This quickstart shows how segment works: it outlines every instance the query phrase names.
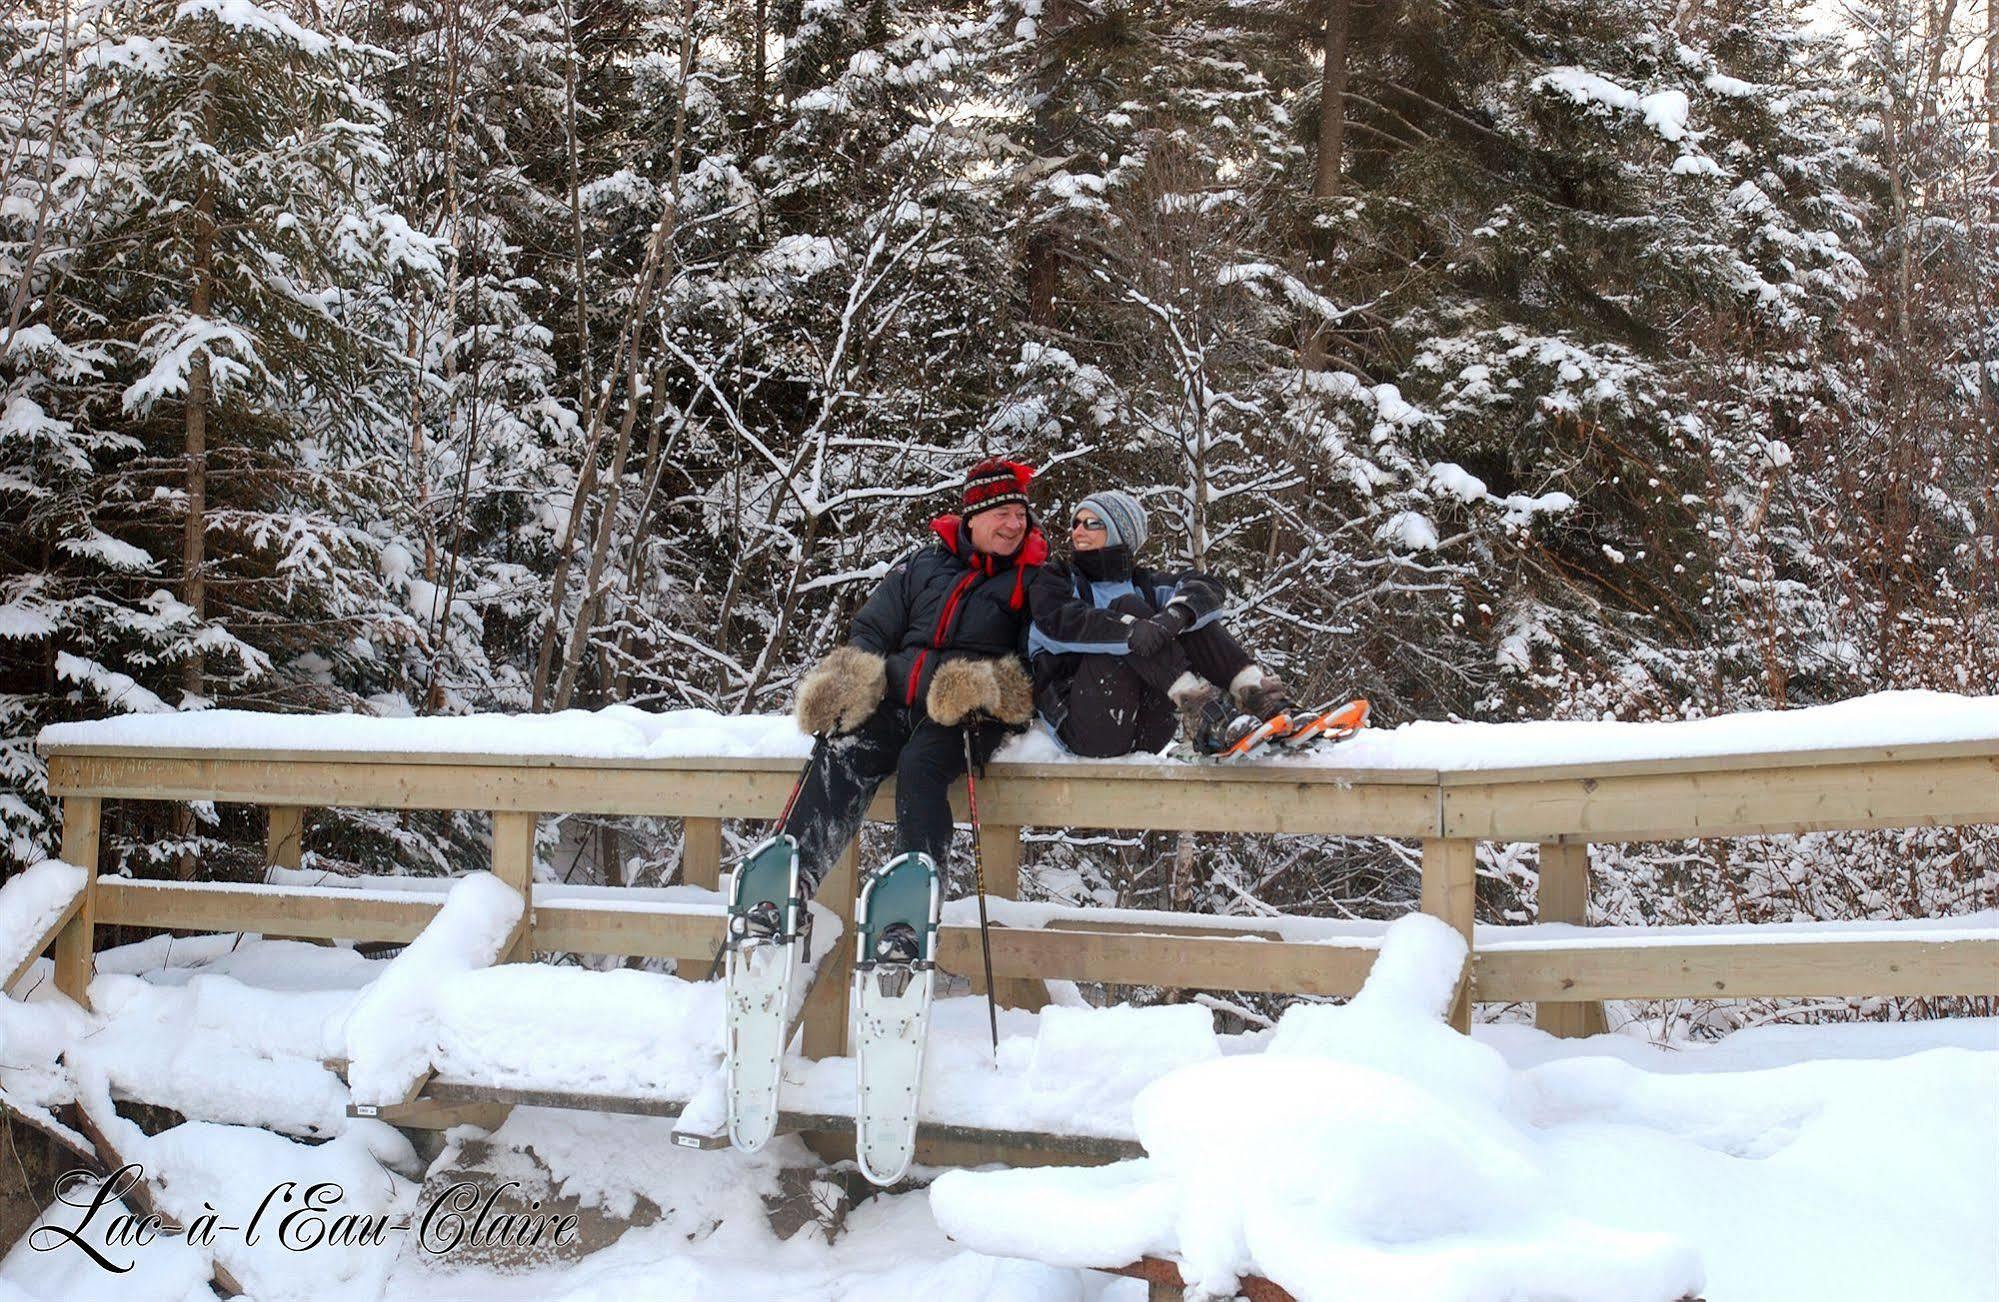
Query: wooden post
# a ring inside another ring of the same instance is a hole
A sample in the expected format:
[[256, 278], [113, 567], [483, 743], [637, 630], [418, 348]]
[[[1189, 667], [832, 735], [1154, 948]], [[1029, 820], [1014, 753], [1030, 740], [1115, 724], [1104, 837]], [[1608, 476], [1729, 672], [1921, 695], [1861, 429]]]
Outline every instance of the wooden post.
[[[1589, 887], [1589, 846], [1585, 843], [1550, 843], [1540, 845], [1539, 921], [1586, 925]], [[1578, 1038], [1608, 1031], [1602, 1003], [1594, 1001], [1568, 1003], [1538, 1002], [1535, 1020], [1538, 1028], [1558, 1037]]]
[[57, 989], [81, 1006], [89, 1009], [88, 990], [94, 970], [94, 935], [96, 880], [99, 870], [101, 819], [101, 799], [93, 796], [64, 796], [62, 803], [63, 822], [60, 858], [84, 870], [87, 878], [76, 914], [58, 934], [52, 947]]
[[520, 893], [524, 902], [524, 924], [514, 945], [501, 959], [507, 962], [532, 961], [533, 878], [537, 815], [529, 812], [496, 811], [493, 816], [492, 863], [495, 875]]
[[302, 865], [302, 835], [305, 809], [300, 806], [270, 806], [267, 811], [266, 864], [297, 870]]
[[1469, 979], [1475, 905], [1475, 841], [1457, 838], [1429, 838], [1422, 842], [1421, 910], [1448, 923], [1464, 937], [1468, 950], [1466, 973], [1449, 1018], [1450, 1024], [1461, 1032], [1469, 1033], [1471, 1005]]
[[[821, 884], [814, 897], [816, 902], [838, 915], [846, 928], [832, 951], [822, 960], [826, 965], [812, 993], [803, 1017], [803, 1050], [806, 1058], [817, 1059], [843, 1055], [847, 1050], [846, 1042], [849, 995], [854, 953], [852, 933], [859, 858], [859, 833]], [[828, 940], [816, 935], [813, 942], [816, 954]]]
[[722, 821], [717, 818], [702, 818], [688, 817], [683, 820], [683, 845], [681, 879], [683, 884], [710, 890], [718, 889], [720, 882], [722, 850]]
[[[683, 821], [683, 842], [680, 877], [682, 884], [715, 891], [721, 885], [722, 821], [717, 818], [686, 817]], [[681, 979], [691, 981], [706, 980], [713, 965], [711, 960], [683, 959], [676, 962], [675, 971]]]
[[[981, 858], [983, 862], [986, 888], [991, 897], [1018, 900], [1018, 882], [1021, 851], [1021, 828], [1013, 825], [982, 823], [979, 830]], [[995, 1001], [1004, 1006], [1036, 1012], [1048, 1004], [1045, 982], [1032, 978], [996, 978]], [[984, 994], [984, 975], [982, 967], [970, 974], [974, 994]]]
[[[266, 863], [271, 866], [297, 870], [302, 865], [302, 841], [305, 806], [268, 806], [267, 812]], [[318, 945], [331, 947], [335, 942], [325, 937], [294, 938], [273, 931], [265, 934], [265, 939], [303, 939]]]

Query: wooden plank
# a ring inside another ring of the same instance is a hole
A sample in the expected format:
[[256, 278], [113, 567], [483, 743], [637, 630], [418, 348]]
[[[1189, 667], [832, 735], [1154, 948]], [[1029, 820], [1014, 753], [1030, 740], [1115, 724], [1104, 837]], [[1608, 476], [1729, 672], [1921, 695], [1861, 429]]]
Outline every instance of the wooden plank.
[[445, 898], [442, 893], [412, 891], [400, 898], [335, 888], [276, 888], [239, 884], [144, 881], [101, 878], [97, 883], [98, 918], [106, 925], [147, 926], [201, 932], [249, 932], [352, 940], [408, 943], [427, 925]]
[[[1096, 1268], [1106, 1273], [1145, 1281], [1148, 1285], [1148, 1302], [1175, 1302], [1184, 1296], [1185, 1284], [1176, 1260], [1157, 1257], [1146, 1257], [1125, 1266]], [[1238, 1278], [1236, 1296], [1250, 1302], [1294, 1302], [1293, 1295], [1284, 1288], [1261, 1276], [1247, 1275]]]
[[266, 864], [298, 870], [302, 863], [302, 839], [305, 808], [295, 805], [278, 805], [267, 808]]
[[666, 958], [681, 960], [676, 972], [684, 979], [706, 979], [723, 934], [722, 911], [693, 912], [649, 909], [641, 905], [613, 908], [561, 899], [544, 900], [535, 906], [531, 948], [542, 953], [561, 952]]
[[[1541, 845], [1538, 895], [1539, 921], [1584, 926], [1588, 923], [1589, 867], [1589, 848], [1587, 844], [1545, 843]], [[1536, 1005], [1536, 1027], [1560, 1038], [1580, 1038], [1608, 1031], [1602, 1003], [1542, 1001]]]
[[[1120, 984], [1170, 985], [1182, 988], [1349, 996], [1359, 990], [1376, 954], [1373, 946], [1341, 946], [1311, 943], [1279, 943], [1185, 935], [994, 927], [990, 929], [995, 977], [1049, 977]], [[939, 961], [942, 968], [962, 974], [981, 968], [979, 932], [976, 925], [941, 927], [939, 937]]]
[[1685, 940], [1623, 946], [1611, 940], [1482, 950], [1474, 959], [1479, 998], [1506, 1001], [1702, 998], [1999, 995], [1999, 940], [1849, 940], [1754, 942]]
[[421, 1097], [410, 1102], [382, 1108], [377, 1119], [405, 1130], [443, 1131], [462, 1125], [472, 1125], [489, 1132], [498, 1129], [512, 1112], [512, 1106], [507, 1104], [478, 1102], [448, 1103]]
[[58, 917], [28, 948], [0, 988], [0, 997], [3, 997], [15, 987], [43, 954], [69, 926], [82, 909], [88, 886], [86, 882], [71, 898]]
[[1051, 918], [1041, 926], [1043, 930], [1099, 932], [1226, 939], [1251, 938], [1274, 942], [1284, 942], [1283, 932], [1271, 927], [1245, 927], [1237, 928], [1186, 921], [1192, 915], [1161, 912], [1156, 915], [1160, 920], [1135, 921], [1077, 916]]
[[[677, 1118], [684, 1111], [686, 1100], [513, 1087], [439, 1078], [428, 1081], [422, 1100], [435, 1103], [497, 1103]], [[1143, 1147], [1133, 1140], [924, 1121], [919, 1124], [919, 1138], [961, 1143], [1001, 1145], [1014, 1150], [1068, 1153], [1118, 1160], [1143, 1156]], [[780, 1111], [780, 1130], [820, 1134], [852, 1134], [854, 1119], [851, 1114]]]
[[348, 1116], [393, 1121], [396, 1117], [410, 1111], [423, 1097], [426, 1087], [434, 1075], [433, 1071], [426, 1069], [414, 1079], [400, 1100], [386, 1104], [349, 1104], [346, 1110]]
[[[136, 759], [182, 761], [231, 761], [285, 765], [329, 761], [365, 768], [417, 766], [650, 771], [662, 773], [718, 771], [777, 774], [794, 781], [804, 757], [687, 755], [654, 757], [576, 756], [534, 753], [402, 750], [376, 751], [322, 748], [203, 747], [60, 743], [37, 746], [50, 765], [52, 781], [68, 781], [66, 766], [85, 759]], [[1281, 756], [1220, 766], [1153, 757], [1133, 757], [1120, 762], [1091, 761], [1086, 774], [1108, 781], [1209, 783], [1219, 775], [1230, 781], [1288, 783], [1300, 780], [1334, 783], [1404, 784], [1434, 788], [1440, 773], [1432, 768], [1343, 768]], [[995, 781], [1076, 777], [1079, 768], [1067, 761], [1037, 762], [994, 761], [986, 769]]]
[[1745, 772], [1724, 771], [1447, 786], [1442, 791], [1444, 835], [1499, 841], [1625, 841], [1793, 833], [1825, 830], [1999, 823], [1999, 757], [1983, 756], [1867, 765], [1816, 766]]
[[[794, 765], [771, 769], [710, 759], [701, 767], [664, 767], [634, 763], [573, 764], [361, 762], [347, 756], [279, 759], [64, 754], [51, 758], [51, 790], [150, 800], [203, 799], [265, 804], [666, 815], [688, 817], [772, 818], [781, 810], [796, 774]], [[1352, 783], [1336, 771], [1301, 765], [1275, 767], [1038, 765], [1017, 768], [1053, 771], [1006, 776], [1001, 765], [981, 788], [982, 815], [997, 823], [1198, 831], [1320, 833], [1421, 837], [1438, 831], [1436, 787], [1409, 781], [1409, 774], [1367, 775]], [[893, 821], [893, 782], [885, 783], [869, 813], [877, 821]], [[962, 787], [952, 795], [956, 815], [965, 817]]]
[[65, 796], [62, 803], [63, 823], [60, 855], [63, 860], [85, 870], [86, 883], [78, 906], [54, 941], [53, 954], [57, 989], [83, 1008], [89, 1009], [88, 988], [94, 973], [94, 929], [97, 919], [98, 884], [101, 826], [101, 799], [93, 796]]
[[500, 957], [501, 962], [531, 961], [533, 951], [531, 938], [534, 915], [533, 882], [537, 817], [534, 812], [500, 810], [493, 813], [492, 860], [494, 874], [521, 894], [524, 905], [522, 923], [513, 941]]
[[[172, 1224], [176, 1233], [185, 1230], [160, 1210], [152, 1180], [144, 1174], [143, 1166], [131, 1164], [136, 1178], [113, 1187], [129, 1210], [139, 1218], [157, 1217], [163, 1225]], [[115, 1173], [128, 1165], [107, 1135], [82, 1105], [68, 1105], [65, 1120], [91, 1143], [103, 1170]], [[218, 1261], [210, 1260], [211, 1282], [223, 1297], [243, 1296], [244, 1290], [232, 1273]]]
[[1474, 785], [1566, 779], [1763, 770], [1851, 765], [1892, 766], [1909, 763], [1999, 754], [1999, 739], [1986, 738], [1958, 741], [1763, 751], [1754, 750], [1627, 760], [1591, 760], [1485, 769], [1463, 769], [1439, 773], [1440, 785]]
[[[1422, 848], [1421, 910], [1439, 918], [1461, 933], [1469, 949], [1473, 946], [1473, 930], [1475, 910], [1475, 888], [1476, 844], [1468, 839], [1432, 839], [1424, 840]], [[1470, 1024], [1470, 982], [1463, 982], [1449, 1018], [1454, 1029], [1468, 1033]]]

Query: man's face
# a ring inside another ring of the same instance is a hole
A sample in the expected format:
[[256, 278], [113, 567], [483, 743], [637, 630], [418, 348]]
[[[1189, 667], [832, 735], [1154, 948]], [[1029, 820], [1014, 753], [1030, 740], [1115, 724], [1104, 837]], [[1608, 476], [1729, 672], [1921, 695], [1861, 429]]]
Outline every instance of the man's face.
[[974, 515], [968, 523], [972, 545], [978, 551], [998, 557], [1010, 556], [1019, 549], [1027, 534], [1028, 518], [1026, 509], [1022, 504], [1015, 503], [993, 508]]
[[1106, 545], [1107, 529], [1100, 517], [1092, 509], [1084, 508], [1076, 511], [1071, 521], [1070, 538], [1072, 549], [1076, 552], [1086, 552], [1101, 549]]

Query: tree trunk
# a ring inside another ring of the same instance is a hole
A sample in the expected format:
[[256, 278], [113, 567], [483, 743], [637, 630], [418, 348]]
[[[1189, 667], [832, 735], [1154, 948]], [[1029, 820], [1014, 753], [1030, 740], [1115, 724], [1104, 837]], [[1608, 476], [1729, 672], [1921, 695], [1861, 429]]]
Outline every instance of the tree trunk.
[[1350, 0], [1325, 0], [1321, 105], [1313, 196], [1319, 200], [1340, 195], [1345, 123], [1344, 103], [1348, 82], [1347, 44]]
[[[1059, 42], [1074, 19], [1073, 0], [1049, 0], [1037, 32], [1038, 60], [1035, 75], [1033, 146], [1036, 161], [1051, 161], [1059, 147], [1054, 105], [1062, 87], [1064, 59]], [[1055, 303], [1059, 286], [1059, 269], [1055, 233], [1044, 224], [1031, 227], [1026, 242], [1024, 267], [1028, 322], [1033, 328], [1046, 329], [1055, 325]]]
[[[1345, 101], [1349, 76], [1347, 49], [1351, 0], [1325, 0], [1322, 51], [1321, 108], [1313, 186], [1313, 214], [1319, 214], [1326, 201], [1341, 195], [1345, 126]], [[1325, 323], [1310, 320], [1303, 332], [1303, 367], [1311, 372], [1324, 369], [1328, 347]], [[1306, 245], [1322, 266], [1330, 253], [1330, 239], [1314, 224], [1305, 233]]]
[[592, 378], [587, 305], [587, 259], [580, 204], [580, 164], [576, 101], [576, 68], [580, 53], [576, 41], [574, 12], [566, 5], [563, 13], [568, 56], [565, 69], [564, 127], [569, 187], [568, 201], [571, 231], [572, 274], [575, 280], [575, 323], [579, 390], [579, 414], [591, 409], [594, 383]]
[[[212, 377], [206, 349], [196, 351], [190, 363], [185, 406], [185, 485], [186, 508], [183, 542], [183, 600], [192, 612], [192, 623], [197, 629], [206, 617], [205, 589], [206, 461]], [[213, 308], [214, 280], [215, 193], [212, 176], [204, 172], [196, 184], [191, 309], [196, 318], [207, 318]], [[206, 696], [204, 656], [198, 644], [191, 647], [182, 668], [183, 705], [191, 698]], [[176, 806], [175, 828], [185, 839], [194, 836], [195, 823], [190, 806]], [[204, 129], [211, 142], [217, 133], [212, 87], [205, 86]], [[183, 851], [176, 866], [179, 878], [193, 879], [197, 864], [191, 851]]]

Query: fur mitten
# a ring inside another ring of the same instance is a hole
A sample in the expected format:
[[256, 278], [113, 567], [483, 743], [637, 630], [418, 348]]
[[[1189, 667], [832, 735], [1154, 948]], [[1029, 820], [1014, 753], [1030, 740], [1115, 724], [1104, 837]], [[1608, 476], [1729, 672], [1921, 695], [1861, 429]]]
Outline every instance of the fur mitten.
[[1025, 667], [1017, 656], [1009, 655], [992, 661], [997, 689], [996, 703], [990, 712], [1001, 722], [1014, 727], [1025, 726], [1035, 714], [1033, 683]]
[[883, 657], [848, 644], [834, 649], [800, 681], [795, 712], [800, 731], [813, 735], [849, 733], [859, 728], [876, 709], [886, 693], [886, 664]]
[[934, 674], [925, 704], [931, 719], [945, 726], [955, 726], [978, 714], [1014, 726], [1027, 723], [1034, 711], [1032, 683], [1016, 656], [993, 659], [961, 657], [944, 662]]
[[926, 709], [932, 720], [947, 727], [956, 726], [974, 713], [989, 712], [997, 703], [998, 689], [992, 673], [992, 660], [960, 657], [948, 660], [939, 665], [933, 676], [926, 699]]

